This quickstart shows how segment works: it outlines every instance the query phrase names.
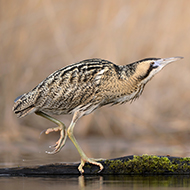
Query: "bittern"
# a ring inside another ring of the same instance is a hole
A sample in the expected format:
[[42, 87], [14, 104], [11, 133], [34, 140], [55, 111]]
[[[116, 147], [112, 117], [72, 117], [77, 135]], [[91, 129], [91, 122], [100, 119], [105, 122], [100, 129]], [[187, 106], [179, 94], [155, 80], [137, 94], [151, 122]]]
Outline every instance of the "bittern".
[[[49, 128], [44, 132], [47, 134], [54, 131], [60, 131], [60, 137], [53, 147], [55, 149], [51, 152], [46, 152], [49, 154], [53, 154], [59, 152], [65, 144], [68, 135], [71, 140], [77, 149], [81, 157], [81, 162], [78, 169], [82, 174], [84, 172], [83, 167], [86, 162], [99, 166], [100, 170], [98, 171], [102, 171], [103, 167], [101, 163], [99, 163], [97, 159], [89, 158], [87, 157], [77, 142], [73, 134], [73, 130], [76, 123], [82, 116], [89, 114], [99, 108], [108, 104], [121, 104], [137, 98], [141, 95], [146, 84], [153, 76], [169, 63], [182, 59], [182, 57], [172, 57], [170, 58], [148, 58], [126, 65], [115, 65], [114, 63], [101, 59], [89, 59], [65, 67], [56, 71], [50, 75], [33, 89], [29, 92], [22, 95], [15, 99], [13, 110], [17, 117], [21, 118], [33, 112], [51, 121], [58, 126], [54, 128]], [[73, 118], [68, 128], [68, 130], [62, 122], [47, 114], [73, 114]]]

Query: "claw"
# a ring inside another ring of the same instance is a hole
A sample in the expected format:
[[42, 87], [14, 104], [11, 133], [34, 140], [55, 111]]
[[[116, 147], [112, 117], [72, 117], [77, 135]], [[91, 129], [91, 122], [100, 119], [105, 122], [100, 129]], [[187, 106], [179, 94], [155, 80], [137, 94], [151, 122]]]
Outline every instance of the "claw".
[[97, 173], [100, 173], [103, 169], [102, 167]]
[[55, 145], [50, 145], [49, 147], [50, 149], [56, 147], [56, 143]]
[[60, 121], [50, 116], [45, 113], [44, 113], [41, 111], [36, 111], [35, 113], [38, 115], [43, 117], [49, 120], [59, 126], [55, 127], [56, 128], [49, 128], [45, 130], [44, 130], [40, 133], [40, 137], [45, 131], [45, 134], [49, 134], [49, 133], [54, 131], [55, 132], [60, 131], [60, 137], [58, 141], [57, 141], [55, 145], [49, 146], [49, 148], [50, 148], [54, 147], [53, 148], [55, 149], [51, 152], [46, 151], [46, 153], [50, 154], [54, 154], [60, 151], [61, 149], [65, 144], [67, 138], [67, 134], [65, 124]]
[[39, 137], [40, 138], [42, 134], [46, 132], [47, 129], [46, 129], [42, 131], [41, 130]]
[[54, 150], [52, 151], [45, 151], [46, 154], [53, 154], [58, 153]]
[[45, 134], [50, 134], [48, 133], [60, 131], [60, 137], [58, 141], [53, 145], [50, 145], [49, 148], [54, 148], [54, 150], [52, 151], [46, 151], [47, 154], [54, 154], [60, 151], [65, 144], [67, 137], [66, 128], [62, 127], [58, 126], [60, 127], [53, 128], [49, 128], [45, 130], [43, 130], [40, 134], [41, 137], [41, 134], [45, 132]]
[[90, 163], [94, 165], [96, 165], [100, 167], [100, 170], [97, 172], [100, 173], [103, 169], [104, 168], [103, 165], [101, 163], [97, 162], [97, 160], [101, 160], [103, 159], [99, 159], [87, 158], [81, 158], [81, 162], [78, 168], [79, 172], [80, 172], [82, 176], [84, 172], [84, 169], [83, 168], [86, 162]]

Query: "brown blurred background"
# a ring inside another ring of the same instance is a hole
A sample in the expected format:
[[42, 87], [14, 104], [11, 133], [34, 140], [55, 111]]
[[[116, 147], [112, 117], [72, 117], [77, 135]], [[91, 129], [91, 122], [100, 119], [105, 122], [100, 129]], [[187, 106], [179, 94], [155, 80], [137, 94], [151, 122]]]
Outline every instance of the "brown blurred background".
[[[38, 137], [41, 131], [49, 127], [54, 127], [53, 123], [33, 114], [18, 120], [11, 110], [16, 97], [30, 90], [54, 71], [67, 65], [89, 58], [101, 58], [109, 60], [117, 64], [127, 64], [148, 57], [161, 57], [184, 56], [183, 60], [171, 64], [162, 71], [146, 86], [142, 96], [132, 104], [128, 103], [120, 106], [104, 107], [87, 116], [80, 119], [75, 128], [74, 132], [80, 144], [88, 156], [110, 158], [133, 154], [150, 154], [180, 156], [190, 156], [190, 128], [189, 124], [190, 80], [190, 1], [182, 0], [97, 0], [30, 0], [26, 1], [0, 0], [0, 7], [0, 132], [0, 162], [5, 163], [19, 162], [27, 160], [30, 165], [35, 160], [39, 163], [59, 161], [79, 161], [79, 156], [69, 139], [60, 153], [54, 156], [47, 156], [44, 152], [50, 144], [55, 142], [59, 136], [51, 135]], [[71, 120], [71, 116], [58, 116], [68, 127]]]

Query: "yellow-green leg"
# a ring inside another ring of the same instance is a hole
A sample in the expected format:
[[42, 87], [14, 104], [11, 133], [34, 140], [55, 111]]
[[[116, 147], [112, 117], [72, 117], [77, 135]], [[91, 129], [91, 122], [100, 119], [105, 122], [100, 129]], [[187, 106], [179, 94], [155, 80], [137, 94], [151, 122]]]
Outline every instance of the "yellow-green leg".
[[51, 132], [56, 131], [54, 132], [60, 131], [60, 137], [58, 141], [57, 141], [55, 145], [54, 145], [50, 147], [55, 147], [55, 149], [51, 152], [47, 152], [46, 150], [46, 153], [50, 154], [54, 154], [60, 151], [65, 144], [67, 137], [67, 133], [65, 125], [60, 121], [40, 111], [34, 113], [36, 113], [36, 114], [45, 118], [49, 120], [59, 126], [54, 128], [49, 128], [45, 130], [45, 134], [49, 134]]
[[74, 113], [73, 119], [67, 131], [68, 136], [71, 140], [75, 146], [81, 157], [81, 162], [78, 168], [79, 171], [82, 175], [84, 172], [83, 168], [86, 162], [88, 162], [95, 165], [99, 166], [100, 168], [99, 172], [101, 172], [103, 170], [103, 166], [102, 164], [97, 162], [97, 160], [101, 160], [103, 159], [98, 159], [88, 158], [83, 151], [76, 140], [73, 134], [73, 130], [77, 120], [79, 119], [75, 119], [75, 115]]

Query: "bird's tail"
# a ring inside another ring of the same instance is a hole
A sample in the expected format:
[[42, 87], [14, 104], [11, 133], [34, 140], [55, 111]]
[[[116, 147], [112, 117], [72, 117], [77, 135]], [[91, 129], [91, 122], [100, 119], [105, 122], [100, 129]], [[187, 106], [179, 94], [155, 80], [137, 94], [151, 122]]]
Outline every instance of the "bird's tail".
[[17, 116], [18, 117], [20, 118], [25, 116], [31, 113], [35, 112], [36, 108], [35, 108], [33, 100], [35, 95], [35, 92], [33, 91], [28, 93], [27, 93], [20, 96], [16, 98], [14, 102], [15, 102], [12, 111], [13, 109], [13, 111]]

